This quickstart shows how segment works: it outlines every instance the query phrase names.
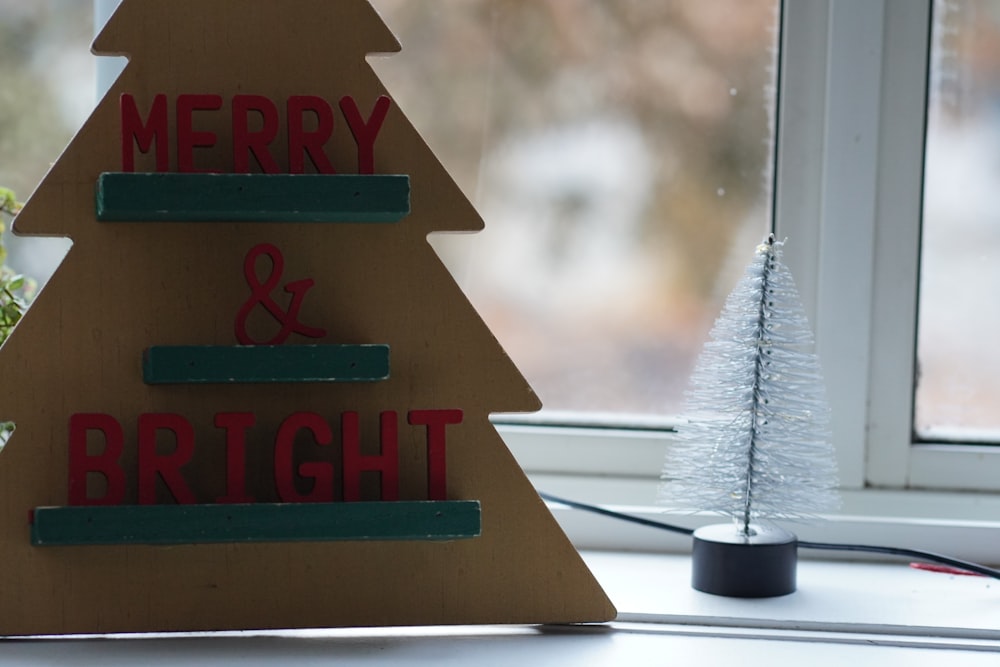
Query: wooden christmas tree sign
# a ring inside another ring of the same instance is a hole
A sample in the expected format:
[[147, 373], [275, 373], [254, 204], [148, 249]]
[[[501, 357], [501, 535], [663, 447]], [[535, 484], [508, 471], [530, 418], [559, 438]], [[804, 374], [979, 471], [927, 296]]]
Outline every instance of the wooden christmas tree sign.
[[366, 54], [400, 50], [389, 30], [365, 0], [125, 0], [94, 44], [96, 53], [129, 56], [126, 69], [34, 193], [14, 223], [18, 234], [70, 237], [73, 248], [0, 352], [4, 388], [0, 415], [17, 426], [0, 457], [0, 635], [429, 624], [607, 621], [615, 611], [492, 427], [489, 412], [536, 410], [539, 402], [425, 240], [432, 231], [478, 231], [483, 223], [366, 63]]

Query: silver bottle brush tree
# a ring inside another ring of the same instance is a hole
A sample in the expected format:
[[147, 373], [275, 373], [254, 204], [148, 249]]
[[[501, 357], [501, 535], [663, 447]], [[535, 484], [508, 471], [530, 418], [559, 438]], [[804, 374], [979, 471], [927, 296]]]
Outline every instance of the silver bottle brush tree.
[[838, 506], [836, 462], [830, 436], [830, 418], [818, 359], [813, 350], [813, 337], [790, 272], [781, 262], [781, 243], [771, 235], [757, 250], [742, 279], [729, 296], [693, 371], [687, 398], [688, 422], [666, 455], [659, 501], [671, 510], [712, 512], [730, 517], [733, 523], [705, 526], [694, 533], [692, 586], [705, 592], [738, 597], [764, 597], [790, 593], [796, 589], [796, 536], [774, 525], [771, 520], [802, 520]]

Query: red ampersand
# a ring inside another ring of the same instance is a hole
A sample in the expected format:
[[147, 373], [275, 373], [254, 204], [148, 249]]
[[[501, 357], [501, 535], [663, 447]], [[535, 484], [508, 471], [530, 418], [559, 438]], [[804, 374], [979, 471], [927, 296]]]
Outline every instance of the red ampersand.
[[[315, 284], [311, 278], [290, 282], [283, 286], [284, 291], [291, 294], [291, 301], [287, 310], [283, 310], [271, 296], [271, 292], [278, 287], [284, 267], [283, 255], [277, 247], [267, 242], [255, 246], [247, 253], [244, 263], [244, 274], [251, 291], [251, 297], [241, 307], [237, 314], [235, 324], [236, 338], [241, 345], [272, 345], [284, 343], [293, 332], [312, 338], [320, 338], [326, 335], [326, 330], [307, 326], [298, 321], [298, 316], [305, 293]], [[246, 323], [251, 312], [259, 303], [282, 325], [280, 330], [271, 340], [255, 341], [247, 334]], [[256, 270], [257, 259], [262, 255], [266, 255], [271, 261], [271, 272], [263, 283], [258, 280]]]

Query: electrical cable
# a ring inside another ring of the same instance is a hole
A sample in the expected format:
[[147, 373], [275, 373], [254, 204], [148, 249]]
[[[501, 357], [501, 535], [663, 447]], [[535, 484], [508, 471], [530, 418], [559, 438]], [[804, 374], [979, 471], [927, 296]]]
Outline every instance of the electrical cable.
[[[913, 549], [871, 545], [826, 543], [822, 542], [798, 541], [798, 546], [804, 549], [867, 552], [898, 556], [941, 564], [962, 571], [957, 573], [973, 573], [1000, 580], [1000, 570], [936, 553]], [[641, 525], [686, 535], [693, 535], [694, 530], [658, 521], [651, 520], [589, 504], [562, 498], [547, 493], [539, 492], [540, 497], [546, 501], [563, 505], [571, 508]]]
[[544, 500], [564, 505], [574, 509], [585, 511], [637, 524], [691, 536], [694, 531], [690, 529], [610, 510], [597, 506], [566, 499], [539, 492], [539, 496]]
[[967, 572], [971, 572], [1000, 580], [1000, 570], [955, 558], [927, 551], [904, 548], [870, 545], [839, 544], [803, 541], [799, 541], [798, 546], [802, 548], [824, 550], [868, 552], [899, 556], [937, 563], [958, 569]]

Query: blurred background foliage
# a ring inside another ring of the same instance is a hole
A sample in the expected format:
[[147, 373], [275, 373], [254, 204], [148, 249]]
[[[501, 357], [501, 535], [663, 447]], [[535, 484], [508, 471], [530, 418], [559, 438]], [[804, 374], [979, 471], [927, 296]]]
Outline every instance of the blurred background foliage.
[[2, 75], [0, 86], [0, 184], [15, 191], [23, 198], [29, 194], [61, 151], [84, 118], [80, 112], [93, 104], [93, 60], [89, 53], [89, 43], [92, 33], [92, 8], [87, 0], [47, 0], [27, 2], [20, 0], [0, 0], [0, 71]]
[[388, 88], [483, 215], [487, 230], [473, 239], [431, 239], [548, 408], [661, 414], [678, 411], [691, 366], [723, 299], [769, 225], [779, 3], [762, 0], [374, 0], [403, 45], [401, 55], [371, 61]]

